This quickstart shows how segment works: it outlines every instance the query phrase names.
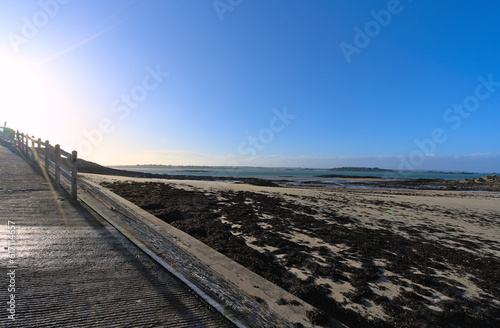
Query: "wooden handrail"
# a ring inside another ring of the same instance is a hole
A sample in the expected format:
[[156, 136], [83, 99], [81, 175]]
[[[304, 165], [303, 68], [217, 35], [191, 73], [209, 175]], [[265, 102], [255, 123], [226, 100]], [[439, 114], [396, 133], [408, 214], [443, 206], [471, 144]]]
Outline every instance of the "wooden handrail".
[[[77, 198], [77, 185], [78, 163], [77, 151], [73, 151], [70, 153], [60, 148], [59, 144], [52, 146], [48, 140], [42, 143], [41, 138], [30, 137], [28, 134], [20, 133], [17, 130], [14, 140], [14, 144], [26, 157], [31, 159], [40, 165], [40, 167], [44, 167], [47, 174], [51, 173], [51, 168], [53, 169], [54, 173], [55, 182], [61, 185], [61, 173], [70, 182], [71, 188], [71, 198], [75, 201]], [[71, 163], [71, 168], [70, 172], [65, 170], [62, 164], [62, 157], [68, 158]]]

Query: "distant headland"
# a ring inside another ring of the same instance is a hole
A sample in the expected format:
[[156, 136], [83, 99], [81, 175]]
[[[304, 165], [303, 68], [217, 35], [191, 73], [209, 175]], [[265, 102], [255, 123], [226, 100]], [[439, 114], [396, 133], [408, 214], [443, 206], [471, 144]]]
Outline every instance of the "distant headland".
[[383, 169], [376, 167], [372, 168], [368, 167], [340, 167], [338, 168], [332, 168], [327, 170], [330, 171], [351, 171], [370, 172], [398, 172], [395, 170], [387, 169]]

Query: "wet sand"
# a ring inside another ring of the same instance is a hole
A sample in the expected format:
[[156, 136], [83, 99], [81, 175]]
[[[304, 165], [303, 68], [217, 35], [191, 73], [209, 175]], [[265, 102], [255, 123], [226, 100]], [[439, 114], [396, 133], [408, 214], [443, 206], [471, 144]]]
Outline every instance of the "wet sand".
[[329, 315], [352, 327], [391, 327], [395, 326], [426, 327], [497, 327], [500, 323], [500, 193], [444, 191], [400, 190], [334, 189], [307, 187], [271, 187], [226, 183], [140, 179], [127, 177], [86, 175], [87, 178], [100, 183], [163, 220], [182, 230], [316, 307], [318, 311], [309, 314], [310, 319], [317, 324], [326, 324]]

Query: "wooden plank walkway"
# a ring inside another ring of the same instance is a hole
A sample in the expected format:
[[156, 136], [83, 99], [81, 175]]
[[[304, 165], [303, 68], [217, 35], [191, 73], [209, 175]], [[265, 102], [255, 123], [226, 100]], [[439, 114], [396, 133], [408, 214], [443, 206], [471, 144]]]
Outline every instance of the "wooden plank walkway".
[[20, 156], [10, 149], [0, 145], [0, 304], [0, 327], [233, 327], [230, 323], [179, 281], [132, 244], [106, 222], [77, 202], [70, 201], [69, 195], [63, 190], [54, 190], [39, 172], [26, 163]]

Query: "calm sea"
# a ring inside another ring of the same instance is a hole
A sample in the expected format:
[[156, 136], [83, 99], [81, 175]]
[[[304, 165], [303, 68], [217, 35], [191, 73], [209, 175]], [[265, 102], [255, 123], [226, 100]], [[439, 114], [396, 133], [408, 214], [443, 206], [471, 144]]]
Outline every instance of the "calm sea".
[[491, 175], [491, 173], [452, 173], [430, 172], [384, 172], [362, 171], [335, 171], [311, 169], [263, 168], [238, 167], [232, 168], [180, 168], [176, 167], [158, 168], [126, 167], [122, 166], [116, 168], [147, 173], [177, 175], [231, 177], [243, 177], [247, 178], [250, 177], [277, 180], [308, 181], [330, 181], [332, 178], [317, 177], [321, 175], [335, 175], [365, 177], [396, 178], [423, 178], [427, 179], [434, 178], [439, 178], [449, 180], [467, 179]]

